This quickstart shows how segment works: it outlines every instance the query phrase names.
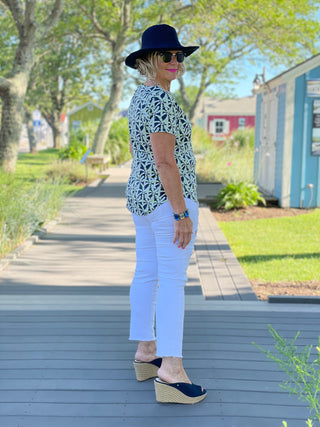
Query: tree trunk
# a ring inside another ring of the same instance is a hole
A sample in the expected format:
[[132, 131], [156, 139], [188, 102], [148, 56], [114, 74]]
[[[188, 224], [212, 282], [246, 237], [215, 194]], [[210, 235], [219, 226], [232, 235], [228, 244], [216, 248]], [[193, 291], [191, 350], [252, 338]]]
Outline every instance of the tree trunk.
[[110, 97], [104, 108], [97, 132], [96, 133], [93, 144], [93, 150], [94, 154], [103, 154], [106, 143], [114, 116], [119, 104], [121, 98], [121, 94], [123, 86], [123, 60], [118, 57], [113, 61], [112, 68], [112, 83]]
[[0, 167], [2, 167], [5, 172], [15, 172], [16, 163], [19, 146], [22, 123], [24, 98], [26, 92], [29, 73], [20, 73], [13, 79], [8, 79], [8, 89], [2, 92], [2, 110], [0, 136]]
[[48, 16], [42, 24], [38, 22], [35, 16], [37, 4], [37, 0], [26, 0], [24, 9], [20, 0], [1, 1], [7, 6], [10, 11], [18, 31], [19, 37], [19, 42], [16, 51], [11, 71], [7, 79], [0, 76], [0, 94], [2, 101], [2, 111], [0, 137], [0, 166], [7, 172], [15, 172], [22, 122], [24, 115], [23, 106], [29, 79], [34, 59], [34, 50], [38, 35], [39, 39], [48, 33], [48, 32], [57, 21], [62, 11], [63, 0], [56, 0]]
[[59, 149], [62, 147], [62, 132], [61, 115], [59, 111], [55, 112], [52, 118], [52, 123], [51, 127], [53, 134], [53, 142], [54, 148]]
[[210, 84], [206, 81], [208, 72], [206, 67], [204, 68], [201, 74], [201, 79], [200, 84], [198, 88], [195, 100], [191, 103], [187, 95], [186, 88], [183, 77], [178, 78], [179, 84], [179, 89], [184, 109], [187, 113], [189, 119], [193, 127], [195, 124], [195, 113], [198, 106], [206, 89]]
[[196, 124], [195, 119], [195, 113], [198, 106], [201, 100], [204, 90], [203, 88], [200, 88], [197, 94], [196, 98], [189, 111], [189, 119], [193, 127]]
[[45, 119], [47, 123], [52, 131], [53, 137], [53, 147], [59, 149], [62, 147], [62, 131], [61, 114], [60, 107], [58, 110], [50, 109], [50, 112], [47, 111], [43, 109], [41, 112], [42, 115]]
[[33, 154], [36, 154], [37, 152], [37, 146], [35, 138], [33, 122], [33, 118], [32, 111], [28, 110], [30, 109], [25, 108], [25, 119], [27, 127], [28, 140], [29, 144], [29, 152]]

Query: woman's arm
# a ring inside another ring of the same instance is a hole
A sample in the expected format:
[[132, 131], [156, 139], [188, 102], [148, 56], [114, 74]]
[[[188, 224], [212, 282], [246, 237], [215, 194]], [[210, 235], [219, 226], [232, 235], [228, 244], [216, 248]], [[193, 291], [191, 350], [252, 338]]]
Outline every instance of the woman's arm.
[[[185, 203], [180, 175], [176, 162], [174, 154], [175, 146], [175, 136], [169, 133], [161, 132], [150, 134], [151, 144], [155, 162], [160, 178], [163, 187], [174, 212], [178, 214], [183, 212], [187, 209]], [[178, 247], [185, 248], [191, 240], [192, 230], [193, 223], [190, 218], [183, 218], [185, 219], [175, 221], [175, 234], [173, 242], [174, 243], [178, 242]]]

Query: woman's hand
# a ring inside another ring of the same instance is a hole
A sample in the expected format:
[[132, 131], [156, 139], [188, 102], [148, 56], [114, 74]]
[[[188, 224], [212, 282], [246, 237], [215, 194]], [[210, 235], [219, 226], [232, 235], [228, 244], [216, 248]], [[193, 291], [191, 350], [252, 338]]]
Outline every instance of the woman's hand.
[[173, 243], [179, 242], [178, 243], [178, 248], [186, 249], [184, 248], [190, 243], [193, 231], [193, 225], [192, 220], [188, 217], [177, 221], [175, 219], [174, 228], [175, 232], [174, 237]]

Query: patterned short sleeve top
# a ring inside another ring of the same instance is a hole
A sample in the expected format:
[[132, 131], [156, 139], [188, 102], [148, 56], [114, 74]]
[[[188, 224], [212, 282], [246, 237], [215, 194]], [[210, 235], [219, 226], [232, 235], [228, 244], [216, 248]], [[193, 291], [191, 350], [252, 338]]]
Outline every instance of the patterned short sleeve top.
[[196, 164], [191, 142], [191, 124], [173, 96], [159, 86], [151, 86], [139, 85], [131, 101], [129, 108], [129, 126], [130, 136], [133, 147], [133, 158], [130, 176], [127, 187], [127, 208], [133, 213], [141, 216], [149, 214], [168, 199], [161, 183], [154, 159], [150, 139], [150, 133], [165, 132], [175, 135], [175, 158], [180, 173], [184, 197], [197, 201], [195, 166]]

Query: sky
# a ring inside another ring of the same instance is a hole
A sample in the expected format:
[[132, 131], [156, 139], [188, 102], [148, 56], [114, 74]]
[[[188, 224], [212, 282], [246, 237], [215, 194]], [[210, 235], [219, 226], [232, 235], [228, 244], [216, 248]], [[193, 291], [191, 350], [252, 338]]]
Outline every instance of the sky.
[[[287, 69], [287, 67], [281, 66], [277, 66], [277, 67], [262, 63], [264, 62], [259, 60], [259, 64], [253, 65], [247, 62], [242, 64], [243, 72], [241, 77], [236, 81], [234, 85], [230, 85], [229, 89], [230, 88], [234, 94], [235, 97], [243, 97], [252, 96], [253, 81], [257, 73], [258, 75], [263, 73], [264, 66], [266, 70], [265, 76], [266, 80], [267, 81], [275, 77]], [[129, 105], [130, 101], [130, 97], [129, 97], [121, 101], [120, 109], [127, 109]], [[174, 81], [171, 86], [171, 92], [178, 90], [179, 85], [177, 81]], [[186, 84], [188, 84], [187, 73], [186, 76]]]

